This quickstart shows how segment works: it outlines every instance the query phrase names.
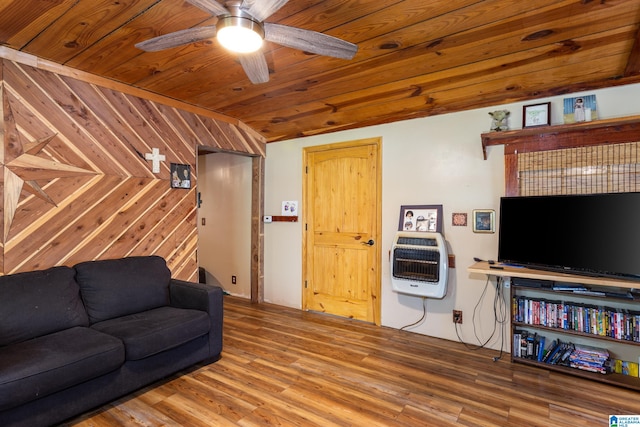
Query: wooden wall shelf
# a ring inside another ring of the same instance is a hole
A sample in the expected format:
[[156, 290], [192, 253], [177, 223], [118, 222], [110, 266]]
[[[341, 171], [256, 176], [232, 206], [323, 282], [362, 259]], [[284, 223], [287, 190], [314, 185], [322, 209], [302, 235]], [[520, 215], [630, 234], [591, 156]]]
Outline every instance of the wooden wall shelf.
[[534, 269], [505, 266], [498, 264], [493, 266], [486, 262], [477, 262], [468, 268], [468, 273], [473, 273], [505, 277], [517, 277], [533, 279], [590, 285], [612, 287], [632, 289], [633, 288], [640, 288], [640, 281], [634, 281], [612, 278], [583, 275], [566, 274]]
[[505, 145], [505, 154], [513, 153], [517, 151], [544, 151], [550, 149], [568, 148], [577, 146], [596, 145], [606, 143], [617, 143], [632, 142], [639, 139], [640, 131], [640, 116], [628, 116], [630, 117], [597, 120], [586, 122], [558, 125], [544, 126], [497, 132], [488, 132], [481, 134], [483, 157], [487, 160], [486, 148], [495, 145]]
[[298, 220], [298, 216], [272, 216], [272, 222], [297, 222]]

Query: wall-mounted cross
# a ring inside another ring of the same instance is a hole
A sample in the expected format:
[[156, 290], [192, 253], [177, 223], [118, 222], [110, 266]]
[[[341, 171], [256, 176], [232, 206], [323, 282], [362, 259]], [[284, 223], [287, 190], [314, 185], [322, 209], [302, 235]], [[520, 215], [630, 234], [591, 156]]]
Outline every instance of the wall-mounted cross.
[[146, 153], [145, 155], [145, 159], [148, 160], [152, 160], [152, 172], [155, 173], [159, 173], [160, 171], [160, 163], [161, 161], [165, 161], [166, 159], [165, 155], [160, 155], [159, 150], [158, 148], [153, 148], [151, 153]]

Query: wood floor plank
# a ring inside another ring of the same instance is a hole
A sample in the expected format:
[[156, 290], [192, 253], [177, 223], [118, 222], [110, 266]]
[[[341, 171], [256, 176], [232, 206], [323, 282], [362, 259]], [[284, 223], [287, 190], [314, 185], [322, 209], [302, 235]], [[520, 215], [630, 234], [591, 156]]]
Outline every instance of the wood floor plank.
[[134, 426], [139, 426], [160, 425], [170, 427], [176, 427], [180, 425], [173, 419], [165, 415], [151, 406], [151, 407], [143, 401], [139, 399], [124, 399], [115, 407], [120, 415], [120, 419], [128, 425]]
[[[275, 393], [255, 387], [251, 384], [247, 384], [243, 378], [237, 378], [232, 369], [226, 372], [221, 372], [221, 370], [208, 370], [202, 374], [217, 383], [222, 390], [229, 395], [234, 397], [241, 404], [245, 402], [255, 405], [256, 409], [246, 417], [250, 420], [257, 416], [260, 419], [271, 418], [265, 415], [272, 411], [274, 419], [283, 420], [288, 420], [294, 422], [303, 422], [298, 425], [335, 425], [322, 416], [318, 416], [306, 410], [298, 408], [298, 405], [286, 396], [280, 393]], [[267, 406], [265, 413], [263, 406]]]
[[583, 426], [608, 425], [608, 416], [614, 414], [640, 414], [640, 403], [637, 392], [520, 364], [511, 364], [507, 355], [494, 362], [497, 351], [488, 349], [471, 350], [463, 344], [317, 313], [306, 312], [268, 304], [255, 305], [244, 299], [227, 296], [225, 300], [223, 357], [214, 364], [197, 366], [66, 423], [66, 427], [139, 426], [308, 426], [395, 426], [399, 427], [426, 426]]
[[441, 427], [455, 426], [460, 425], [456, 422], [460, 414], [448, 415], [444, 412], [422, 408], [418, 408], [408, 405], [399, 416], [398, 421], [398, 425], [405, 426], [443, 426]]

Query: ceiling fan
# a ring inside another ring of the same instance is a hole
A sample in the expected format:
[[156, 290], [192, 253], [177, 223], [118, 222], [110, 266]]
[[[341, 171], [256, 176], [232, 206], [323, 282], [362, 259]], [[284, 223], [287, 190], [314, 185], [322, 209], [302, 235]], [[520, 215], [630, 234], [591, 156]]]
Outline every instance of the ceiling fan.
[[250, 81], [255, 84], [268, 82], [269, 73], [265, 57], [260, 48], [264, 39], [284, 46], [316, 54], [344, 59], [352, 59], [358, 48], [355, 44], [322, 33], [263, 21], [286, 4], [289, 0], [227, 0], [224, 6], [215, 0], [185, 0], [189, 3], [219, 18], [216, 25], [191, 28], [159, 36], [136, 44], [137, 49], [152, 52], [171, 48], [211, 38], [216, 37], [223, 46], [239, 54], [239, 60]]

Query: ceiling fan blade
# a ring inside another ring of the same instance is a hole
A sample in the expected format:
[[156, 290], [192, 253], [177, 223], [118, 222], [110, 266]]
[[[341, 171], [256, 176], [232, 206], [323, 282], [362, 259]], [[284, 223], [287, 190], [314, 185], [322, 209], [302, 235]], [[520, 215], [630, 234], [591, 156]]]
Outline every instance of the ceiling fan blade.
[[288, 0], [244, 0], [240, 8], [244, 10], [248, 13], [258, 21], [262, 22], [263, 21], [273, 14], [288, 2]]
[[222, 5], [215, 0], [185, 0], [189, 3], [215, 16], [224, 15], [230, 12]]
[[136, 48], [149, 52], [153, 52], [188, 44], [206, 39], [212, 38], [216, 36], [216, 26], [204, 26], [202, 27], [196, 27], [175, 32], [163, 35], [135, 44]]
[[354, 44], [332, 36], [313, 31], [278, 24], [268, 23], [263, 23], [265, 34], [265, 39], [272, 42], [285, 46], [316, 54], [344, 59], [352, 59], [358, 50], [358, 46]]
[[269, 82], [269, 73], [267, 63], [264, 54], [260, 50], [256, 52], [245, 54], [240, 54], [239, 57], [240, 62], [244, 70], [251, 82], [256, 84]]

